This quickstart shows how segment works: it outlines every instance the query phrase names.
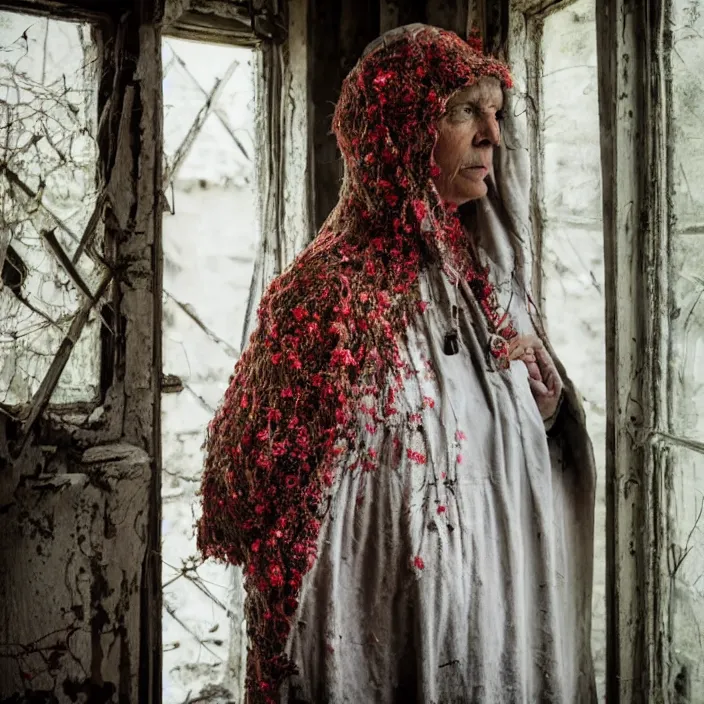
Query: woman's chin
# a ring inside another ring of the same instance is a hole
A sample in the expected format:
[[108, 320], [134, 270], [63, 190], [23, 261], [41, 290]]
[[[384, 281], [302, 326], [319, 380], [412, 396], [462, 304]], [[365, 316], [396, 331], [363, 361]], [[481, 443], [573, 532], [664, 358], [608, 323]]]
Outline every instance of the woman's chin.
[[457, 205], [461, 205], [470, 201], [479, 199], [487, 195], [488, 189], [486, 182], [482, 181], [474, 184], [470, 187], [463, 188], [461, 193], [458, 192]]

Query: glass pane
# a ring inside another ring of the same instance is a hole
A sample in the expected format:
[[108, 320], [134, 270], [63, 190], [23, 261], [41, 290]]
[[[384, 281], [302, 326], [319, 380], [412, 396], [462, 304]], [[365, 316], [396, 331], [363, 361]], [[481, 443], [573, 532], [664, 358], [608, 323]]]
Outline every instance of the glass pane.
[[[254, 124], [252, 51], [243, 49], [168, 39], [163, 41], [165, 159], [171, 167], [177, 153], [184, 153], [167, 193], [170, 209], [163, 217], [164, 281], [163, 353], [164, 372], [177, 375], [183, 383], [183, 392], [164, 395], [162, 402], [163, 478], [162, 482], [164, 610], [163, 621], [163, 704], [180, 704], [187, 700], [238, 701], [233, 679], [239, 659], [230, 650], [231, 621], [226, 610], [231, 608], [232, 572], [212, 561], [200, 564], [193, 532], [194, 512], [202, 468], [202, 446], [205, 429], [221, 397], [238, 356], [258, 237], [252, 160]], [[229, 78], [206, 116], [202, 112], [209, 92], [229, 74]], [[200, 114], [203, 118], [188, 150], [181, 145]]]
[[600, 702], [603, 698], [605, 682], [605, 495], [604, 491], [605, 455], [605, 332], [603, 285], [603, 240], [601, 206], [601, 177], [597, 80], [596, 35], [594, 0], [579, 0], [545, 17], [543, 29], [540, 117], [541, 139], [544, 151], [542, 174], [543, 255], [542, 259], [544, 307], [548, 329], [553, 345], [584, 398], [588, 428], [594, 444], [598, 476], [596, 509], [593, 617], [593, 648]]
[[[103, 236], [99, 230], [87, 253], [76, 258], [73, 275], [61, 264], [55, 248], [60, 247], [72, 260], [96, 203], [96, 158], [97, 52], [89, 26], [0, 12], [0, 124], [0, 160], [6, 167], [0, 175], [0, 259], [3, 263], [3, 285], [0, 289], [0, 402], [10, 405], [27, 403], [38, 388], [68, 330], [73, 317], [86, 300], [81, 284], [94, 292], [104, 271], [99, 259]], [[55, 404], [97, 400], [99, 379], [99, 320], [94, 314], [84, 329], [51, 399]]]
[[672, 0], [672, 107], [671, 142], [673, 147], [672, 184], [672, 200], [674, 227], [672, 232], [670, 277], [671, 293], [671, 379], [673, 402], [672, 432], [704, 441], [704, 128], [704, 5], [698, 0]]
[[677, 447], [670, 449], [670, 476], [672, 481], [669, 516], [670, 526], [670, 543], [667, 557], [670, 577], [670, 603], [665, 607], [670, 616], [670, 701], [694, 704], [704, 704], [704, 455], [692, 450]]

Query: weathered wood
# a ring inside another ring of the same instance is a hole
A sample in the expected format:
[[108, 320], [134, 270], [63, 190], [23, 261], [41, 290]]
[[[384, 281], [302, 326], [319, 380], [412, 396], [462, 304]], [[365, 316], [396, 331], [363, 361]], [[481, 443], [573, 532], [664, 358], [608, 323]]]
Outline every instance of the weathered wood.
[[[43, 410], [87, 312], [82, 310], [37, 395], [22, 454], [13, 461], [10, 487], [3, 486], [4, 518], [16, 530], [3, 542], [2, 593], [13, 595], [2, 618], [0, 643], [14, 644], [0, 664], [0, 697], [48, 691], [52, 701], [157, 702], [161, 699], [160, 418], [161, 348], [161, 45], [159, 28], [164, 11], [159, 2], [135, 2], [117, 23], [104, 22], [94, 35], [102, 56], [99, 75], [98, 188], [105, 191], [105, 259], [117, 277], [111, 309], [117, 312], [103, 328], [114, 332], [106, 349], [115, 354], [113, 360], [102, 359], [110, 374], [100, 382], [106, 393], [102, 405], [80, 422], [63, 415], [45, 419]], [[89, 448], [90, 443], [104, 444], [108, 438], [119, 440], [119, 447]], [[54, 448], [36, 446], [39, 438], [56, 440]], [[47, 559], [36, 559], [37, 550], [49, 550]], [[78, 447], [86, 447], [82, 460], [76, 459]], [[22, 590], [29, 583], [34, 591]]]
[[128, 5], [127, 0], [113, 0], [109, 1], [97, 0], [0, 0], [0, 11], [9, 11], [59, 19], [92, 22], [101, 22], [110, 16], [117, 16], [126, 10]]
[[380, 33], [408, 24], [419, 22], [451, 30], [463, 37], [467, 36], [469, 11], [471, 2], [467, 0], [380, 0]]
[[500, 56], [505, 55], [508, 41], [510, 0], [486, 0], [485, 4], [484, 17], [485, 24], [484, 29], [484, 47], [487, 52]]
[[256, 103], [257, 126], [256, 173], [262, 238], [256, 259], [245, 318], [242, 349], [246, 344], [255, 322], [255, 311], [262, 293], [270, 281], [288, 266], [292, 259], [314, 236], [314, 226], [312, 219], [311, 114], [309, 73], [310, 51], [308, 12], [308, 0], [296, 0], [290, 4], [287, 30], [288, 38], [283, 44], [265, 43], [257, 52]]
[[544, 253], [544, 215], [545, 211], [544, 192], [544, 159], [543, 130], [545, 110], [542, 99], [543, 53], [543, 37], [544, 15], [524, 13], [526, 32], [526, 42], [522, 58], [525, 62], [527, 77], [527, 97], [526, 104], [528, 129], [530, 144], [531, 178], [530, 201], [530, 213], [532, 229], [533, 267], [532, 275], [533, 293], [537, 304], [541, 312], [545, 310], [543, 271]]
[[151, 479], [151, 458], [143, 449], [125, 445], [94, 448], [69, 467], [56, 460], [50, 472], [24, 481], [6, 508], [0, 539], [0, 674], [0, 699], [24, 692], [24, 701], [87, 702], [142, 702], [139, 693], [140, 572], [137, 557], [143, 553], [147, 527], [148, 490]]
[[468, 29], [469, 3], [468, 0], [426, 0], [426, 23], [436, 26], [451, 30], [463, 37], [467, 37]]
[[607, 699], [611, 702], [639, 702], [664, 701], [664, 668], [667, 657], [662, 631], [663, 568], [662, 517], [664, 454], [656, 444], [638, 439], [664, 429], [659, 408], [662, 361], [661, 320], [662, 278], [666, 263], [663, 245], [667, 228], [666, 130], [666, 92], [662, 59], [665, 9], [662, 2], [637, 3], [630, 0], [597, 0], [597, 28], [602, 161], [606, 299], [607, 485]]
[[262, 41], [253, 31], [250, 23], [236, 18], [215, 18], [211, 15], [193, 11], [186, 11], [178, 19], [169, 25], [166, 31], [167, 35], [177, 38], [205, 42], [239, 46], [255, 47]]
[[314, 176], [314, 221], [316, 229], [320, 227], [337, 202], [342, 176], [342, 164], [339, 157], [335, 138], [331, 131], [332, 117], [343, 79], [355, 64], [367, 44], [380, 35], [380, 0], [343, 0], [334, 3], [327, 0], [310, 0], [311, 26], [310, 44], [311, 52], [309, 73], [311, 82]]
[[429, 5], [436, 4], [431, 2], [426, 3], [426, 0], [380, 0], [379, 5], [379, 14], [380, 20], [379, 35], [394, 28], [418, 22], [421, 23], [431, 23], [428, 18], [427, 10]]
[[253, 47], [257, 46], [263, 41], [284, 42], [287, 31], [286, 5], [278, 0], [271, 0], [253, 3], [241, 0], [168, 0], [165, 18], [165, 33], [171, 36], [203, 41]]
[[145, 450], [151, 458], [151, 472], [148, 499], [148, 520], [141, 577], [140, 702], [158, 704], [161, 700], [162, 625], [161, 556], [161, 456], [162, 296], [163, 266], [162, 241], [162, 165], [163, 129], [161, 40], [160, 23], [163, 12], [163, 0], [143, 3], [135, 1], [135, 23], [125, 47], [136, 57], [133, 79], [137, 88], [132, 148], [139, 177], [136, 185], [129, 238], [118, 246], [118, 261], [125, 265], [120, 287], [120, 310], [125, 322], [125, 344], [124, 387], [126, 391], [123, 440]]

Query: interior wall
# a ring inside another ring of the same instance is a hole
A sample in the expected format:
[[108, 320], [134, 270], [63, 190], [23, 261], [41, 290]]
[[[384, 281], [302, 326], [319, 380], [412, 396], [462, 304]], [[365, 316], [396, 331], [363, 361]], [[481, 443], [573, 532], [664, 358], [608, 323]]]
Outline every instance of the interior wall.
[[422, 22], [445, 28], [466, 36], [468, 21], [473, 0], [343, 0], [332, 4], [329, 0], [310, 0], [309, 30], [310, 42], [311, 109], [314, 179], [314, 224], [316, 229], [321, 226], [337, 202], [342, 175], [342, 165], [334, 136], [331, 131], [332, 117], [343, 79], [354, 66], [366, 46], [383, 32], [412, 22]]

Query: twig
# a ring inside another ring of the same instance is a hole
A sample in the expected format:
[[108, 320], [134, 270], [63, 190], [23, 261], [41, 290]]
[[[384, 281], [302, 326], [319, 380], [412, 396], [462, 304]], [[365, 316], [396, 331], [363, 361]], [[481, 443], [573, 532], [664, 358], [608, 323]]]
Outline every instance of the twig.
[[46, 240], [57, 259], [74, 283], [84, 294], [90, 301], [94, 298], [89, 288], [80, 275], [56, 238], [53, 230], [42, 230], [40, 234]]
[[204, 398], [195, 391], [189, 384], [185, 383], [184, 385], [184, 389], [191, 393], [194, 398], [200, 403], [203, 408], [211, 414], [215, 414], [216, 409], [206, 402]]
[[[72, 229], [43, 202], [42, 195], [34, 190], [22, 180], [20, 176], [10, 169], [6, 162], [0, 163], [0, 173], [4, 173], [8, 181], [24, 192], [27, 197], [36, 202], [47, 212], [61, 229], [69, 235], [80, 246], [81, 240]], [[104, 267], [109, 268], [107, 262], [91, 247], [87, 247], [87, 253], [95, 262], [100, 264]]]
[[199, 317], [190, 304], [184, 303], [175, 298], [171, 293], [164, 289], [163, 293], [185, 312], [212, 341], [221, 346], [235, 359], [239, 357], [239, 352], [226, 341], [220, 337], [207, 327]]
[[205, 586], [199, 576], [195, 578], [188, 574], [184, 573], [182, 576], [193, 584], [205, 595], [209, 598], [225, 612], [228, 618], [230, 618], [234, 615], [226, 605]]
[[[215, 108], [213, 112], [239, 149], [248, 161], [252, 161], [245, 148], [236, 135], [234, 130], [230, 124], [228, 118], [219, 108]], [[193, 84], [197, 87], [207, 99], [208, 93], [202, 86], [188, 68], [187, 64], [178, 54], [170, 43], [169, 45], [173, 56], [183, 70], [191, 80]]]
[[162, 583], [162, 591], [183, 576], [188, 572], [195, 571], [203, 564], [202, 560], [199, 560], [190, 565], [183, 564], [179, 570], [162, 559], [162, 563], [171, 569], [180, 573], [174, 577], [166, 582]]
[[167, 603], [163, 606], [169, 615], [206, 650], [221, 662], [223, 662], [223, 658], [209, 648], [201, 638], [186, 624], [177, 616], [174, 608]]
[[31, 409], [28, 417], [23, 426], [18, 447], [18, 454], [23, 450], [30, 436], [34, 425], [48, 404], [57, 384], [93, 308], [100, 299], [113, 278], [113, 272], [107, 271], [104, 276], [94, 296], [87, 299], [82, 307], [76, 315], [54, 358], [48, 371], [41, 383], [31, 402]]
[[164, 170], [163, 183], [168, 184], [176, 175], [185, 158], [188, 154], [202, 127], [209, 114], [213, 111], [222, 92], [238, 65], [238, 61], [233, 61], [227, 69], [222, 79], [217, 80], [213, 89], [208, 95], [204, 105], [196, 116], [183, 141], [176, 151], [172, 165]]
[[102, 218], [104, 206], [107, 199], [107, 191], [103, 189], [97, 200], [93, 211], [84, 231], [84, 233], [71, 261], [76, 264], [86, 248], [91, 247], [98, 225]]

